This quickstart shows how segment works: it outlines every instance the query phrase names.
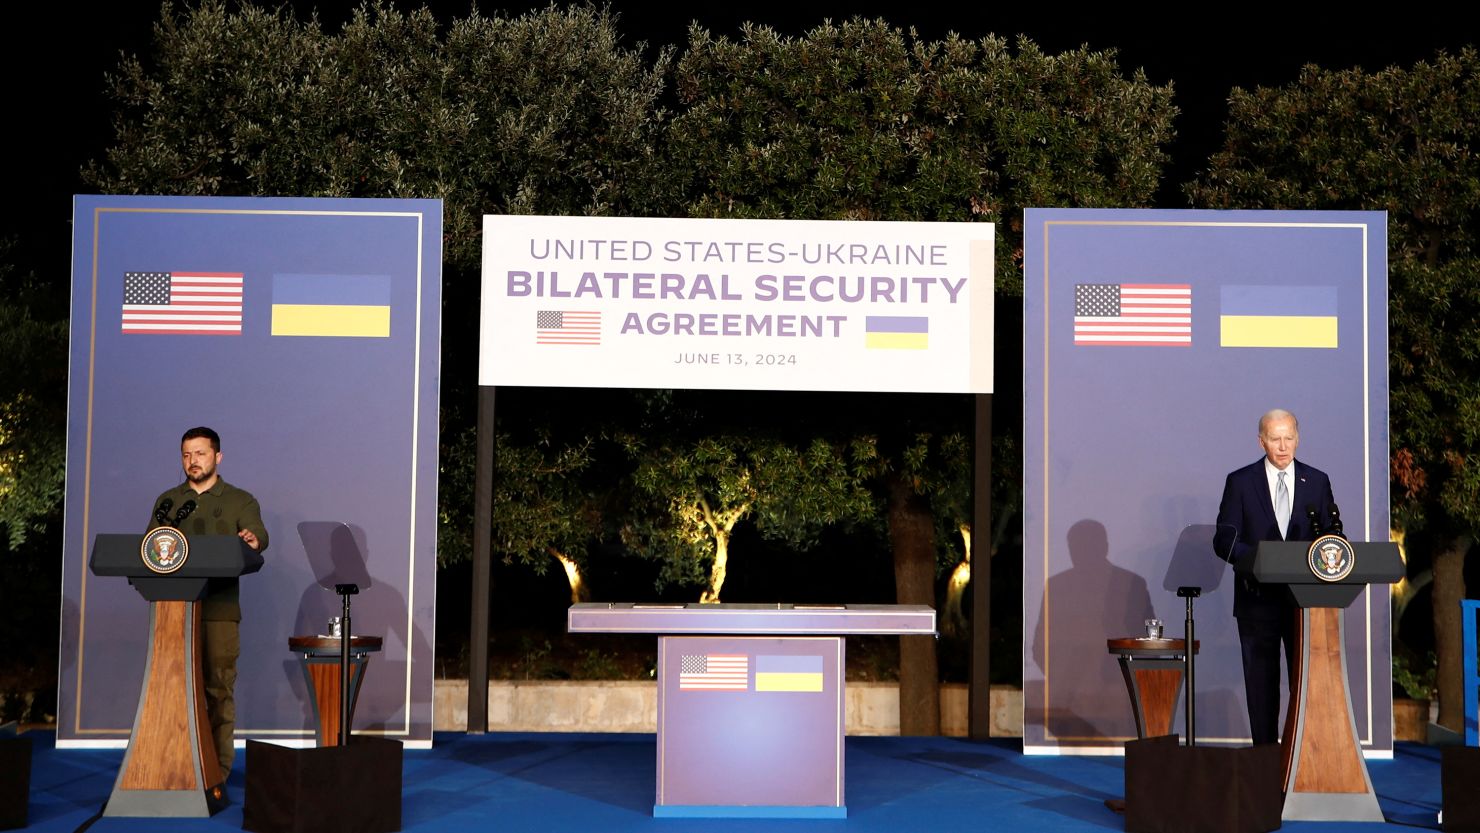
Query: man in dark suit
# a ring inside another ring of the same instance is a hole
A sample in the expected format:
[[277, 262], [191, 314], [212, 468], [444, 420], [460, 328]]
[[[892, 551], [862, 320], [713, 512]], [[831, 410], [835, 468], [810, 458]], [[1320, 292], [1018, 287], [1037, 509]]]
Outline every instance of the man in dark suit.
[[[1292, 412], [1276, 409], [1264, 414], [1259, 421], [1259, 440], [1265, 458], [1228, 474], [1221, 499], [1214, 542], [1216, 554], [1240, 567], [1249, 563], [1260, 540], [1312, 540], [1316, 537], [1309, 514], [1314, 510], [1316, 521], [1323, 529], [1330, 523], [1333, 496], [1327, 474], [1294, 459], [1299, 442], [1298, 422]], [[1266, 586], [1241, 571], [1235, 578], [1234, 610], [1240, 638], [1247, 705], [1253, 743], [1271, 743], [1279, 741], [1280, 666], [1278, 657], [1283, 649], [1288, 679], [1294, 681], [1294, 629], [1297, 623], [1297, 610], [1284, 587]]]

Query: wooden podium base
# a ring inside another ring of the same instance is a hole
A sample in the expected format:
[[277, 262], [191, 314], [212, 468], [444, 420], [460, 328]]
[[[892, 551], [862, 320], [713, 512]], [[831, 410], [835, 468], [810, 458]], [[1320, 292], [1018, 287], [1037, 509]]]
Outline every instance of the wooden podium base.
[[200, 675], [200, 609], [196, 602], [151, 601], [151, 639], [137, 712], [127, 751], [105, 811], [105, 816], [158, 817], [208, 817], [227, 804], [215, 748], [204, 706], [204, 685]]
[[1299, 662], [1295, 701], [1289, 705], [1284, 736], [1285, 784], [1284, 820], [1357, 821], [1384, 821], [1363, 757], [1353, 715], [1344, 653], [1344, 610], [1332, 607], [1310, 607], [1302, 610], [1296, 648]]

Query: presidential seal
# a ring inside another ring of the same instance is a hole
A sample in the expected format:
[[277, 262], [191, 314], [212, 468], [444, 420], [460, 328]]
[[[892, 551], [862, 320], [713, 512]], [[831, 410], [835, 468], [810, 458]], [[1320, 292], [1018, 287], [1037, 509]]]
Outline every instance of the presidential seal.
[[188, 557], [188, 541], [181, 531], [172, 527], [165, 526], [153, 529], [146, 534], [141, 542], [140, 553], [145, 566], [151, 571], [158, 574], [167, 574], [175, 572], [184, 565]]
[[1339, 581], [1349, 576], [1355, 566], [1355, 553], [1350, 543], [1345, 539], [1336, 535], [1324, 535], [1312, 542], [1308, 552], [1308, 565], [1314, 576], [1322, 581], [1333, 582]]

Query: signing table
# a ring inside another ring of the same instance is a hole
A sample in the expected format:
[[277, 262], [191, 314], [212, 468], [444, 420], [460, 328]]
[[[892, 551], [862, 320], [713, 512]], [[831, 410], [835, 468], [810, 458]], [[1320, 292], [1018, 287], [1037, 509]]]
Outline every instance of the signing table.
[[576, 604], [568, 611], [568, 630], [573, 633], [648, 633], [658, 635], [657, 774], [655, 817], [846, 818], [844, 797], [844, 638], [848, 635], [934, 635], [935, 611], [927, 606], [901, 605], [613, 604]]

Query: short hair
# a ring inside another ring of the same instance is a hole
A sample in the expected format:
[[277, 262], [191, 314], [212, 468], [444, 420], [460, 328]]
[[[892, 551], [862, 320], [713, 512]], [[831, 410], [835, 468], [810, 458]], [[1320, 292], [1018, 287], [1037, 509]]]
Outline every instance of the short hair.
[[213, 451], [220, 453], [220, 440], [219, 435], [209, 427], [199, 426], [188, 430], [182, 435], [181, 444], [182, 445], [189, 440], [197, 438], [204, 438], [208, 440], [212, 447]]
[[1282, 409], [1276, 408], [1270, 410], [1262, 415], [1258, 423], [1258, 435], [1262, 437], [1265, 433], [1265, 427], [1270, 422], [1278, 420], [1289, 419], [1292, 423], [1297, 434], [1299, 431], [1298, 420], [1292, 412]]

